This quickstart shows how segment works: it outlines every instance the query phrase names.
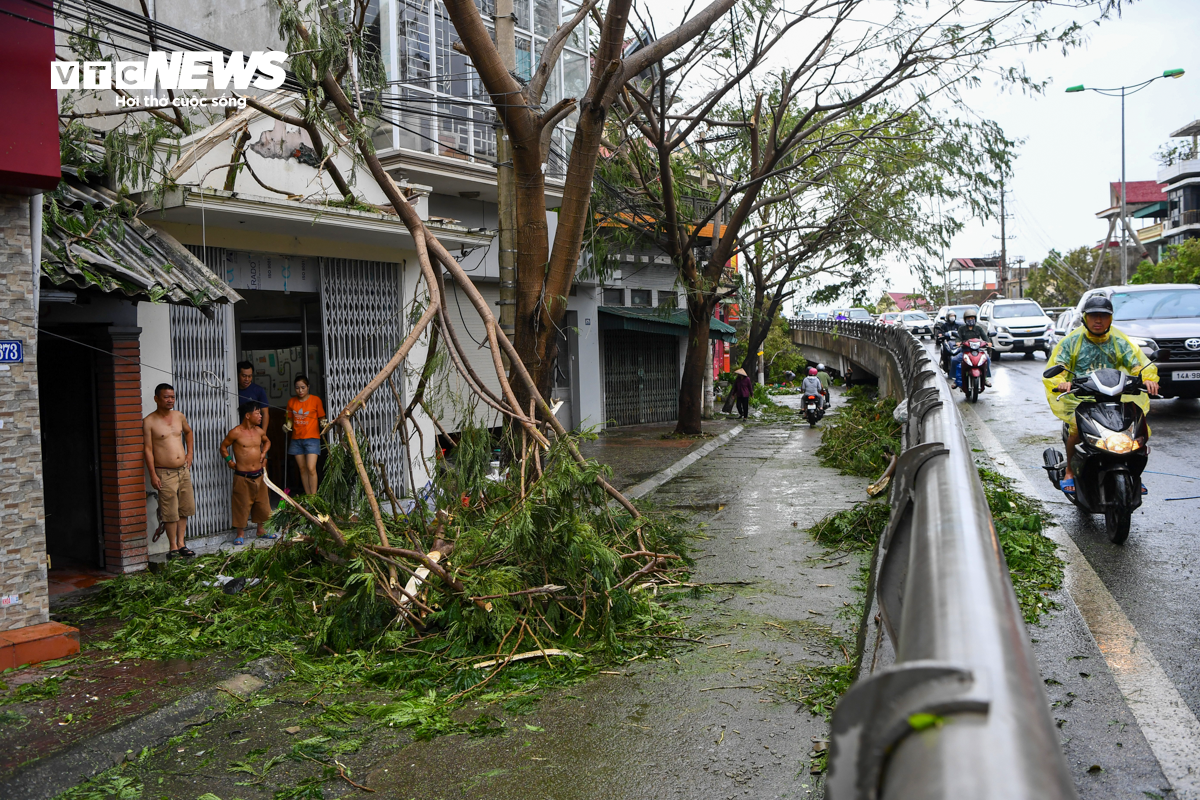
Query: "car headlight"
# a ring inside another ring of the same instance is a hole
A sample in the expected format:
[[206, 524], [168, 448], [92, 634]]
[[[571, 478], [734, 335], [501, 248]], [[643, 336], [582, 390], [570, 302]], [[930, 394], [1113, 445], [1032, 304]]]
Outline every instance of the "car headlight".
[[998, 326], [997, 330], [1001, 333], [1005, 334], [1009, 334], [1010, 332], [1008, 328], [1004, 326]]
[[1153, 351], [1158, 349], [1157, 343], [1152, 339], [1141, 337], [1130, 336], [1129, 339], [1140, 348], [1144, 349], [1148, 349]]

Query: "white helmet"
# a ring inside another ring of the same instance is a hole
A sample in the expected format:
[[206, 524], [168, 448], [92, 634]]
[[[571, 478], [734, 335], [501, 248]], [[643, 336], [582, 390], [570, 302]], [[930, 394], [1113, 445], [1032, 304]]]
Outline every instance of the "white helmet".
[[818, 371], [823, 371], [825, 370], [825, 366], [823, 363], [819, 363], [817, 366]]

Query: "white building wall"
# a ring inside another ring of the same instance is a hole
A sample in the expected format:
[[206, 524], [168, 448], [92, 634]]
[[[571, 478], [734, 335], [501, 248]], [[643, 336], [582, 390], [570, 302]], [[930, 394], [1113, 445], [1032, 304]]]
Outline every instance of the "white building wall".
[[598, 309], [601, 292], [599, 287], [579, 286], [576, 297], [571, 297], [567, 308], [578, 313], [578, 354], [579, 360], [577, 398], [579, 405], [580, 428], [603, 427], [604, 422], [603, 403], [603, 367], [599, 328]]

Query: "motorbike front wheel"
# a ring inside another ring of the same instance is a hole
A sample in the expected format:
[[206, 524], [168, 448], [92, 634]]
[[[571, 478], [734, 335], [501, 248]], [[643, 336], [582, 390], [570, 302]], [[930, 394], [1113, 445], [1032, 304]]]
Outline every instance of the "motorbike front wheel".
[[979, 379], [974, 377], [969, 377], [965, 379], [966, 383], [966, 393], [968, 402], [974, 403], [977, 402], [980, 390], [979, 387]]
[[1125, 542], [1130, 532], [1133, 498], [1132, 478], [1125, 474], [1118, 474], [1113, 477], [1110, 501], [1105, 510], [1106, 532], [1111, 542], [1119, 545]]

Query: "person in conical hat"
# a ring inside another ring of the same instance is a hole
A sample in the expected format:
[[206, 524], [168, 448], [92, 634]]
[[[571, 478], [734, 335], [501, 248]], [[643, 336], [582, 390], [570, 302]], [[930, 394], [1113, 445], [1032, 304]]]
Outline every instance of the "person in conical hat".
[[748, 417], [749, 405], [749, 400], [753, 389], [751, 380], [744, 369], [740, 368], [734, 372], [737, 376], [734, 383], [734, 392], [736, 400], [738, 414], [740, 418], [745, 419]]

